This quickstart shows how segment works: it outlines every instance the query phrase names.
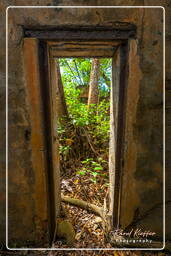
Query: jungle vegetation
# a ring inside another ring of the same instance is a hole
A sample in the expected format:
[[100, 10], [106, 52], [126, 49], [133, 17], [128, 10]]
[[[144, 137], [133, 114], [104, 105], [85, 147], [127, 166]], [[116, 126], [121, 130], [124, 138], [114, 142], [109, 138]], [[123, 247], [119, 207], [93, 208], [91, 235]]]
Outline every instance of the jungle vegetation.
[[62, 58], [56, 60], [58, 79], [58, 88], [59, 88], [57, 97], [58, 107], [58, 131], [60, 146], [59, 146], [61, 161], [61, 165], [62, 175], [69, 175], [74, 173], [80, 176], [89, 175], [91, 182], [96, 183], [100, 177], [108, 177], [108, 155], [109, 141], [110, 97], [111, 71], [111, 59], [109, 58], [102, 59], [94, 58]]

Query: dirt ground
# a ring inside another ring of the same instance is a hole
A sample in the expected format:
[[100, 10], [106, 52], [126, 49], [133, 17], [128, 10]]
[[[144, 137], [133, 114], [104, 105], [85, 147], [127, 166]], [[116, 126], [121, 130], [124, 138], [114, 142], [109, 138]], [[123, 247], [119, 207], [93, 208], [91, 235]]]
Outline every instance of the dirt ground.
[[91, 250], [83, 251], [79, 250], [75, 251], [66, 251], [62, 250], [60, 251], [51, 251], [53, 252], [47, 251], [21, 251], [23, 252], [17, 251], [13, 251], [15, 252], [9, 251], [2, 251], [0, 252], [0, 256], [43, 256], [90, 256], [95, 256], [97, 255], [102, 256], [106, 256], [110, 255], [115, 256], [154, 256], [152, 255], [159, 256], [166, 256], [171, 255], [169, 252], [164, 252], [142, 251], [108, 251], [100, 250], [102, 251], [96, 250], [98, 251]]

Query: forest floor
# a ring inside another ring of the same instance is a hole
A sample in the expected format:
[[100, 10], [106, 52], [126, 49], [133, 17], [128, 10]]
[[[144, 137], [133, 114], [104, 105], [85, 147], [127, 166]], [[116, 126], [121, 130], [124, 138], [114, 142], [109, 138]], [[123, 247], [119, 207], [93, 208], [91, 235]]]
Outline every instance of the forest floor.
[[[72, 224], [74, 228], [76, 234], [74, 248], [78, 248], [78, 250], [66, 250], [68, 246], [65, 241], [60, 239], [56, 240], [54, 244], [55, 250], [51, 251], [44, 250], [40, 251], [28, 251], [30, 250], [22, 251], [0, 251], [0, 256], [58, 256], [94, 256], [98, 255], [103, 256], [159, 256], [167, 256], [171, 255], [171, 253], [167, 251], [164, 252], [160, 251], [128, 251], [117, 250], [112, 250], [112, 246], [109, 241], [104, 229], [101, 218], [95, 214], [81, 208], [72, 205], [67, 203], [62, 203], [63, 209], [67, 212], [67, 217]], [[108, 200], [108, 176], [97, 176], [97, 182], [93, 183], [91, 179], [91, 175], [88, 171], [83, 175], [78, 175], [79, 171], [83, 169], [83, 164], [77, 163], [79, 164], [74, 164], [71, 168], [71, 172], [67, 171], [61, 178], [61, 193], [66, 196], [83, 200], [101, 207], [104, 205], [104, 199]], [[109, 250], [97, 250], [99, 249], [93, 250], [87, 248], [108, 248]], [[79, 250], [79, 248], [85, 248], [88, 250]], [[73, 170], [75, 167], [75, 173]]]
[[59, 250], [52, 251], [48, 251], [44, 250], [46, 251], [6, 251], [0, 251], [0, 256], [90, 256], [88, 255], [93, 256], [167, 256], [171, 255], [171, 253], [167, 252], [147, 251], [118, 251], [114, 250], [110, 251], [106, 250], [95, 250], [97, 251], [91, 250], [83, 250], [67, 251], [63, 250], [59, 251]]
[[[63, 207], [67, 213], [67, 217], [72, 224], [74, 228], [76, 234], [74, 248], [111, 248], [112, 246], [107, 241], [103, 227], [102, 223], [102, 219], [93, 213], [87, 211], [81, 208], [70, 204], [62, 203]], [[104, 198], [107, 198], [108, 192], [108, 187], [106, 181], [106, 176], [105, 179], [102, 176], [98, 177], [96, 184], [91, 181], [88, 171], [84, 176], [77, 175], [73, 173], [68, 179], [66, 176], [62, 179], [61, 191], [63, 195], [83, 200], [90, 203], [94, 204], [102, 208], [104, 202]], [[55, 243], [55, 247], [61, 247], [63, 248], [68, 247], [64, 242], [60, 241]]]
[[[54, 247], [56, 247], [55, 251], [49, 251], [45, 250], [39, 251], [0, 251], [0, 256], [66, 256], [97, 256], [95, 255], [104, 256], [167, 256], [171, 255], [171, 253], [167, 252], [155, 251], [128, 251], [117, 250], [112, 250], [112, 246], [108, 241], [108, 239], [105, 234], [102, 223], [101, 218], [96, 215], [78, 207], [70, 205], [71, 204], [62, 203], [63, 207], [67, 213], [67, 217], [72, 224], [75, 230], [76, 235], [75, 240], [74, 248], [85, 248], [89, 250], [65, 250], [68, 246], [64, 240], [55, 241]], [[88, 174], [81, 177], [75, 173], [71, 172], [74, 174], [67, 175], [69, 176], [64, 175], [61, 182], [61, 192], [66, 196], [72, 197], [84, 200], [90, 202], [99, 206], [103, 206], [104, 198], [107, 198], [108, 191], [108, 187], [106, 185], [106, 178], [104, 183], [103, 177], [100, 177], [97, 183], [92, 183]], [[109, 250], [92, 250], [87, 248], [109, 248]], [[61, 248], [60, 251], [56, 248]], [[78, 169], [80, 168], [78, 165]]]

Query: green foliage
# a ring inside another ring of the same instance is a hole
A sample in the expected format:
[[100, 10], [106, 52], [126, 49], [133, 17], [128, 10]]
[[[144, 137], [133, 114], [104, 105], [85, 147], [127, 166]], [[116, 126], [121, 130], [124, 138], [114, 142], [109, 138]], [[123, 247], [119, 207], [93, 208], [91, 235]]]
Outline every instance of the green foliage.
[[70, 148], [70, 146], [66, 146], [60, 145], [59, 148], [61, 154], [62, 152], [65, 156], [67, 154]]
[[[77, 88], [84, 87], [88, 86], [90, 78], [90, 74], [91, 68], [92, 59], [88, 58], [63, 58], [59, 59], [61, 73], [62, 77], [62, 81], [65, 87], [68, 87], [68, 85], [75, 85], [76, 87]], [[101, 95], [105, 95], [105, 91], [107, 94], [110, 90], [111, 70], [111, 59], [109, 58], [102, 58], [104, 59], [100, 59], [100, 72], [99, 87]]]
[[59, 60], [61, 73], [62, 77], [62, 81], [65, 86], [71, 85], [75, 85], [78, 89], [80, 85], [84, 86], [88, 85], [89, 81], [90, 72], [91, 68], [91, 64], [89, 60], [88, 62], [89, 59], [85, 58], [65, 58]]
[[63, 59], [59, 59], [62, 79], [64, 87], [64, 91], [68, 110], [71, 121], [74, 126], [81, 127], [86, 127], [89, 131], [93, 137], [95, 142], [98, 146], [104, 144], [106, 145], [109, 139], [109, 109], [110, 103], [108, 98], [107, 100], [103, 97], [109, 97], [110, 87], [111, 65], [111, 59], [100, 59], [100, 78], [99, 83], [100, 99], [101, 99], [98, 106], [92, 106], [88, 111], [87, 105], [80, 100], [80, 94], [82, 89], [88, 86], [89, 81], [90, 77], [91, 65], [92, 59], [86, 58], [67, 58]]
[[97, 183], [98, 179], [100, 176], [104, 178], [105, 180], [107, 177], [107, 175], [105, 171], [108, 164], [107, 161], [103, 160], [102, 158], [98, 158], [98, 162], [94, 161], [94, 159], [92, 158], [88, 158], [81, 162], [82, 164], [82, 169], [77, 172], [77, 175], [81, 176], [88, 175], [90, 176], [90, 180], [94, 183]]
[[103, 143], [108, 142], [109, 140], [109, 135], [110, 117], [109, 112], [110, 102], [106, 102], [105, 100], [102, 100], [98, 106], [97, 109], [97, 114], [95, 116], [96, 122], [95, 132], [95, 136]]
[[[109, 133], [110, 117], [109, 113], [110, 103], [109, 96], [110, 92], [111, 74], [111, 59], [108, 58], [104, 59], [100, 59], [100, 65], [99, 92], [99, 103], [97, 106], [92, 104], [89, 109], [86, 102], [82, 101], [80, 97], [81, 94], [89, 85], [90, 76], [92, 59], [88, 58], [62, 58], [64, 59], [59, 59], [61, 75], [64, 88], [64, 93], [70, 120], [69, 120], [67, 125], [71, 126], [74, 129], [82, 129], [86, 131], [90, 137], [93, 144], [98, 151], [104, 153], [108, 151], [109, 143]], [[99, 177], [106, 179], [106, 173], [108, 169], [108, 163], [101, 157], [93, 159], [94, 158], [86, 158], [88, 156], [82, 152], [82, 159], [86, 159], [81, 162], [82, 167], [77, 171], [77, 175], [82, 176], [89, 174], [90, 179], [93, 183], [97, 182]], [[67, 127], [64, 127], [62, 123], [58, 125], [58, 129], [59, 141], [60, 145], [59, 149], [63, 160], [69, 159], [72, 149], [72, 145], [67, 145], [67, 140], [69, 137], [67, 131]]]
[[[88, 114], [87, 106], [83, 103], [79, 101], [79, 94], [78, 96], [79, 90], [74, 88], [73, 87], [72, 96], [70, 90], [65, 90], [66, 100], [68, 108], [68, 110], [70, 117], [72, 121], [72, 124], [76, 126], [85, 126], [89, 125], [89, 121]], [[73, 92], [74, 90], [75, 92], [75, 93]]]

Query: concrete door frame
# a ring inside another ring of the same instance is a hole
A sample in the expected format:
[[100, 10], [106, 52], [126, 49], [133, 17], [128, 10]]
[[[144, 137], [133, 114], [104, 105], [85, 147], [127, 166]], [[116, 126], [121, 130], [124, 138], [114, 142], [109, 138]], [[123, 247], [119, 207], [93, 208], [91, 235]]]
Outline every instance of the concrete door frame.
[[[25, 50], [28, 54], [30, 41], [34, 42], [36, 51], [37, 61], [37, 67], [32, 71], [37, 73], [38, 88], [36, 89], [36, 81], [30, 80], [29, 75], [28, 59], [25, 57], [25, 65], [27, 72], [27, 84], [34, 82], [34, 89], [39, 91], [37, 102], [38, 111], [33, 110], [32, 116], [39, 112], [40, 116], [40, 124], [38, 125], [42, 127], [42, 136], [40, 140], [44, 141], [44, 145], [43, 149], [44, 153], [43, 160], [45, 164], [46, 168], [40, 167], [38, 173], [46, 176], [42, 182], [46, 188], [46, 192], [41, 195], [41, 190], [37, 199], [38, 206], [42, 203], [39, 197], [45, 196], [46, 206], [48, 214], [49, 226], [49, 241], [52, 241], [56, 223], [57, 216], [60, 215], [60, 178], [59, 155], [56, 151], [58, 146], [58, 142], [55, 123], [56, 117], [54, 92], [56, 83], [56, 74], [54, 62], [54, 57], [77, 57], [81, 56], [98, 57], [113, 57], [113, 70], [117, 70], [118, 89], [112, 91], [111, 98], [115, 106], [111, 114], [116, 121], [117, 118], [117, 125], [113, 123], [111, 127], [114, 136], [112, 142], [117, 145], [110, 148], [112, 154], [115, 159], [109, 159], [109, 168], [112, 168], [113, 175], [109, 177], [112, 185], [112, 190], [110, 190], [110, 204], [109, 221], [112, 227], [117, 227], [119, 226], [122, 179], [122, 173], [124, 165], [122, 156], [124, 148], [124, 134], [126, 99], [126, 92], [128, 73], [128, 47], [129, 41], [135, 39], [128, 39], [134, 34], [132, 28], [125, 31], [121, 30], [116, 31], [110, 28], [106, 33], [106, 28], [95, 29], [89, 28], [83, 28], [79, 33], [75, 30], [64, 30], [46, 31], [42, 30], [38, 32], [29, 29], [25, 31], [25, 36], [30, 38], [25, 38]], [[95, 42], [93, 46], [98, 49], [98, 42], [107, 43], [98, 56], [98, 50], [94, 53], [91, 42]], [[77, 49], [77, 53], [74, 47], [71, 52], [68, 38], [74, 42]], [[35, 124], [36, 120], [33, 117], [32, 128], [32, 133], [36, 132]], [[33, 91], [29, 90], [30, 98], [33, 105]], [[104, 31], [105, 31], [107, 39], [104, 40]], [[116, 79], [113, 74], [112, 82]], [[90, 34], [88, 41], [86, 37]], [[86, 47], [82, 45], [86, 42]], [[63, 42], [62, 46], [58, 43]], [[32, 146], [34, 149], [34, 140]]]

